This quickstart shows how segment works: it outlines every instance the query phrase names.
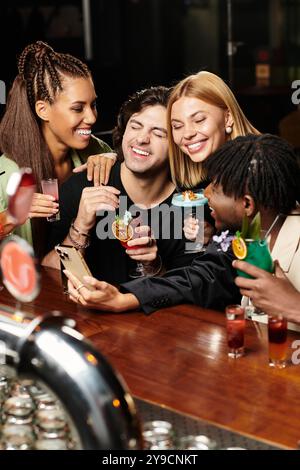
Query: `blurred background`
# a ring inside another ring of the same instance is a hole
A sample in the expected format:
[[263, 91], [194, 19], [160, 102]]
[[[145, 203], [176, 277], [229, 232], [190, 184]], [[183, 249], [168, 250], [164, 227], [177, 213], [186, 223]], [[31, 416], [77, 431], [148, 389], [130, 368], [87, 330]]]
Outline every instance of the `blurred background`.
[[[1, 24], [7, 31], [2, 37], [0, 48], [1, 57], [0, 80], [4, 81], [8, 90], [16, 73], [16, 59], [24, 46], [35, 40], [44, 40], [58, 51], [72, 53], [87, 62], [92, 71], [99, 99], [99, 116], [95, 131], [100, 134], [108, 131], [114, 126], [116, 114], [121, 104], [130, 93], [147, 86], [162, 84], [169, 86], [191, 73], [204, 69], [217, 73], [232, 87], [249, 119], [262, 131], [276, 133], [289, 133], [289, 139], [299, 139], [300, 131], [299, 110], [292, 103], [292, 82], [300, 78], [300, 0], [61, 0], [11, 0], [1, 6]], [[291, 130], [296, 119], [299, 125], [295, 136]], [[0, 114], [4, 109], [4, 105], [0, 104]]]

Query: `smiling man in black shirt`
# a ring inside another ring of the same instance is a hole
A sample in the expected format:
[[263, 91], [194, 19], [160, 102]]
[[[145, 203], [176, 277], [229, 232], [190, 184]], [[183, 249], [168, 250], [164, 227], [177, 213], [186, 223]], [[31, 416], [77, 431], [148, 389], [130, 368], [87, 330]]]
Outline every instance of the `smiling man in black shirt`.
[[[122, 106], [118, 118], [118, 124], [114, 132], [114, 144], [120, 160], [112, 169], [108, 186], [94, 187], [87, 180], [85, 173], [74, 175], [60, 188], [60, 204], [61, 220], [52, 224], [52, 228], [49, 239], [49, 252], [43, 260], [44, 265], [60, 268], [59, 259], [53, 248], [56, 244], [61, 243], [74, 246], [81, 250], [94, 276], [115, 284], [119, 284], [128, 280], [130, 271], [138, 260], [156, 273], [163, 268], [168, 269], [188, 263], [184, 252], [185, 244], [181, 234], [181, 215], [174, 207], [174, 212], [169, 210], [175, 188], [170, 179], [169, 173], [166, 110], [169, 91], [166, 87], [154, 87], [135, 94]], [[144, 224], [151, 226], [152, 234], [144, 231], [143, 236], [128, 242], [129, 250], [124, 248], [111, 234], [111, 224], [115, 217], [115, 211], [125, 205], [127, 210], [133, 205], [138, 208], [142, 207], [141, 216]], [[174, 224], [174, 213], [179, 217]], [[157, 224], [153, 228], [154, 218]]]

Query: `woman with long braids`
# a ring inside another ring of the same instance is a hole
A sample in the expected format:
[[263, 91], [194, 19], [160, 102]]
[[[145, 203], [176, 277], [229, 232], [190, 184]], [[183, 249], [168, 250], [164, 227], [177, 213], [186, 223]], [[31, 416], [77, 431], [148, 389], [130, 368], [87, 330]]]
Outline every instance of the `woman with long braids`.
[[[71, 175], [73, 169], [89, 161], [90, 168], [94, 168], [97, 178], [99, 174], [100, 153], [112, 152], [109, 146], [91, 134], [92, 128], [97, 118], [96, 95], [91, 73], [86, 65], [72, 55], [55, 52], [50, 46], [39, 40], [24, 49], [18, 60], [18, 72], [9, 95], [6, 111], [0, 124], [0, 148], [3, 153], [0, 159], [0, 172], [5, 172], [0, 178], [0, 212], [7, 208], [6, 186], [9, 176], [19, 167], [31, 167], [36, 180], [37, 192], [34, 196], [30, 212], [30, 217], [24, 225], [16, 229], [19, 235], [31, 242], [39, 242], [34, 244], [39, 254], [43, 253], [43, 245], [41, 225], [45, 225], [46, 218], [58, 212], [58, 205], [51, 196], [41, 194], [41, 179], [57, 177], [60, 184]], [[108, 163], [112, 160], [104, 159]]]

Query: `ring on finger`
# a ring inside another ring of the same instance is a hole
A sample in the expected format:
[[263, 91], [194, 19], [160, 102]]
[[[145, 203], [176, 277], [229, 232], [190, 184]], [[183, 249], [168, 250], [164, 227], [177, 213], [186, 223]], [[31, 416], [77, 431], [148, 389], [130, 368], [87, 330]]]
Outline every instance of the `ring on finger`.
[[79, 292], [82, 287], [84, 287], [84, 284], [83, 283], [79, 285], [79, 286], [75, 289]]

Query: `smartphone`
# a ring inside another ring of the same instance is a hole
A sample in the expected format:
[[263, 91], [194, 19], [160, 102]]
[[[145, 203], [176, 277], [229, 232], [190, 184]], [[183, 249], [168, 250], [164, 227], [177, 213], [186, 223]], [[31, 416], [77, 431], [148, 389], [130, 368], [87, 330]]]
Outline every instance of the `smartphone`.
[[[62, 245], [57, 245], [55, 248], [56, 253], [59, 255], [61, 263], [62, 263], [63, 267], [69, 271], [73, 274], [79, 279], [81, 283], [85, 284], [83, 278], [85, 276], [92, 276], [88, 266], [79, 250], [77, 250], [74, 246]], [[94, 286], [87, 285], [87, 289], [91, 290], [95, 290]]]

